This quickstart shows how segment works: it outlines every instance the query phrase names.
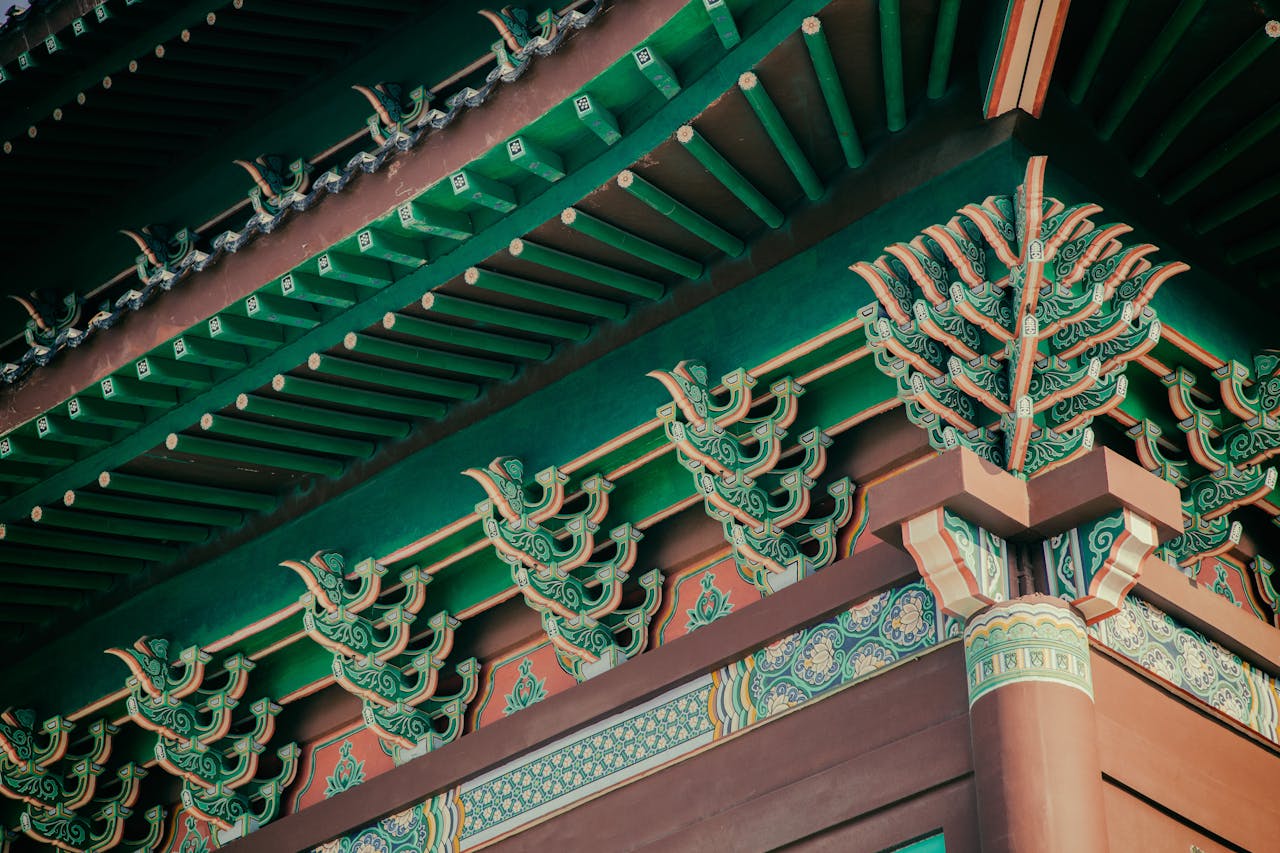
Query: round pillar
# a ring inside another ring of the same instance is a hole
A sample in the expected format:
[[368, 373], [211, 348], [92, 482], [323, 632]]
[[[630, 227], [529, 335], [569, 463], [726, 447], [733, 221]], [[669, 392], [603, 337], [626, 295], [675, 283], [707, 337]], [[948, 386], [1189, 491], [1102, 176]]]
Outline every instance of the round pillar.
[[964, 642], [970, 701], [970, 725], [983, 851], [1090, 852], [1108, 850], [1093, 698], [1088, 639], [1082, 618], [1063, 601], [1045, 595], [1031, 595], [998, 603], [974, 615], [965, 627]]

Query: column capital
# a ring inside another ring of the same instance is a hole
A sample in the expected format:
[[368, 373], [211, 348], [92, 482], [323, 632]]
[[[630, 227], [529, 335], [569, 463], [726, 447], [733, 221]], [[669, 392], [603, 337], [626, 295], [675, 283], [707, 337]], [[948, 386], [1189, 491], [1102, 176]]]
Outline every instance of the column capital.
[[1063, 600], [1045, 595], [1034, 594], [997, 603], [980, 612], [969, 620], [963, 635], [971, 707], [985, 695], [1009, 684], [1027, 682], [1057, 684], [1078, 690], [1093, 698], [1088, 637], [1083, 619]]

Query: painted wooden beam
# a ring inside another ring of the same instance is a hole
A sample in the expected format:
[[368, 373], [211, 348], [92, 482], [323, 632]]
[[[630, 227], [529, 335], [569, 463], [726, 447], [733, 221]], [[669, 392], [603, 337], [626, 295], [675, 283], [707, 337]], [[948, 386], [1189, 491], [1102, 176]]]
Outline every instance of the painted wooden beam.
[[36, 419], [36, 431], [38, 438], [66, 444], [93, 446], [100, 446], [111, 442], [115, 431], [113, 427], [86, 423], [47, 415]]
[[149, 500], [87, 491], [67, 490], [62, 501], [65, 507], [91, 512], [151, 519], [160, 519], [202, 525], [225, 527], [237, 527], [245, 521], [244, 512], [208, 506], [183, 504], [170, 501]]
[[480, 289], [508, 295], [563, 309], [611, 320], [621, 320], [626, 316], [628, 309], [624, 303], [478, 268], [473, 266], [463, 275], [466, 284]]
[[98, 486], [105, 491], [188, 502], [258, 511], [270, 510], [278, 503], [278, 499], [272, 495], [185, 482], [175, 481], [118, 472], [102, 472], [97, 479]]
[[7, 464], [11, 461], [23, 463], [35, 463], [47, 465], [63, 465], [75, 459], [77, 455], [76, 447], [52, 441], [42, 441], [23, 435], [13, 434], [0, 439], [0, 464]]
[[0, 540], [9, 543], [34, 547], [82, 552], [96, 556], [84, 558], [90, 563], [84, 567], [90, 571], [98, 568], [97, 555], [102, 555], [148, 561], [162, 561], [172, 559], [177, 553], [177, 548], [153, 543], [134, 542], [107, 537], [70, 533], [58, 530], [21, 527], [10, 524], [0, 524]]
[[469, 216], [462, 212], [429, 207], [419, 202], [409, 201], [396, 208], [399, 221], [403, 227], [429, 235], [459, 241], [465, 240], [474, 235], [475, 229]]
[[702, 0], [705, 9], [720, 40], [722, 45], [726, 50], [735, 47], [741, 40], [741, 36], [731, 11], [724, 0]]
[[272, 398], [240, 393], [235, 404], [237, 410], [277, 420], [356, 433], [401, 439], [411, 431], [411, 425], [404, 421], [313, 406]]
[[227, 437], [334, 455], [366, 458], [372, 455], [376, 447], [376, 442], [313, 432], [306, 430], [207, 413], [200, 418], [200, 429], [217, 437]]
[[1102, 139], [1110, 139], [1156, 75], [1166, 62], [1206, 0], [1182, 0], [1155, 38], [1149, 42], [1147, 48], [1097, 126]]
[[0, 585], [17, 584], [32, 584], [44, 587], [101, 592], [111, 587], [114, 582], [112, 575], [91, 572], [65, 571], [45, 567], [0, 565]]
[[702, 264], [633, 234], [575, 208], [570, 207], [561, 212], [561, 222], [567, 226], [615, 249], [690, 279], [700, 278], [702, 271]]
[[128, 405], [109, 402], [86, 396], [78, 396], [68, 400], [66, 408], [68, 416], [74, 421], [110, 426], [135, 427], [145, 419], [145, 411], [141, 408]]
[[906, 126], [906, 112], [902, 53], [900, 0], [879, 0], [878, 14], [879, 18], [881, 60], [886, 109], [887, 128], [893, 133], [902, 129]]
[[999, 42], [986, 93], [984, 115], [991, 119], [1018, 108], [1035, 117], [1040, 115], [1054, 67], [1062, 33], [1071, 0], [1007, 0]]
[[1204, 233], [1220, 226], [1277, 197], [1280, 197], [1280, 173], [1268, 179], [1255, 184], [1249, 189], [1219, 204], [1192, 220], [1192, 227], [1199, 233]]
[[784, 220], [782, 212], [753, 184], [744, 176], [691, 125], [683, 125], [677, 130], [676, 138], [705, 169], [767, 225], [771, 228], [778, 228]]
[[1072, 102], [1078, 104], [1082, 103], [1092, 85], [1095, 76], [1117, 30], [1121, 20], [1129, 4], [1129, 0], [1109, 0], [1083, 56], [1068, 90], [1068, 96]]
[[379, 258], [388, 262], [413, 269], [427, 263], [429, 256], [425, 245], [421, 240], [371, 228], [366, 228], [357, 233], [356, 242], [357, 248], [363, 256]]
[[665, 98], [670, 99], [679, 93], [681, 87], [677, 76], [671, 66], [658, 52], [652, 45], [643, 45], [632, 52], [632, 56], [639, 70]]
[[939, 8], [927, 87], [927, 94], [930, 99], [940, 99], [946, 92], [958, 23], [961, 0], [942, 0]]
[[219, 340], [214, 340], [193, 335], [184, 335], [174, 339], [172, 346], [174, 358], [178, 364], [187, 363], [225, 369], [238, 369], [248, 364], [249, 360], [246, 350], [242, 346]]
[[1134, 161], [1134, 173], [1142, 178], [1149, 171], [1187, 127], [1225, 87], [1263, 56], [1266, 51], [1280, 40], [1280, 21], [1270, 20], [1241, 45], [1188, 94], [1180, 98], [1172, 114], [1168, 116]]
[[617, 118], [588, 93], [582, 93], [574, 97], [573, 101], [575, 113], [579, 120], [608, 145], [612, 146], [622, 139], [622, 135]]
[[[850, 168], [859, 168], [866, 158], [829, 43], [819, 18], [811, 15], [802, 22], [801, 30], [830, 116], [847, 163]], [[943, 84], [945, 88], [945, 70]]]
[[514, 238], [507, 248], [513, 258], [605, 285], [636, 297], [652, 300], [661, 298], [665, 288], [658, 282], [593, 261], [527, 241], [521, 238]]
[[509, 213], [517, 207], [516, 191], [508, 185], [489, 178], [472, 170], [463, 169], [450, 176], [448, 180], [455, 196], [499, 213]]
[[317, 373], [432, 396], [461, 400], [471, 400], [478, 396], [479, 388], [476, 384], [389, 368], [321, 353], [314, 353], [308, 358], [307, 368]]
[[463, 299], [440, 293], [432, 292], [422, 296], [421, 305], [425, 310], [493, 325], [550, 337], [581, 341], [590, 336], [591, 328], [588, 324], [575, 322]]
[[310, 329], [320, 324], [322, 317], [317, 306], [307, 301], [299, 300], [264, 292], [260, 292], [247, 297], [243, 304], [247, 318], [299, 329]]
[[272, 388], [277, 392], [310, 400], [365, 409], [372, 412], [431, 419], [439, 418], [445, 414], [447, 407], [439, 401], [405, 397], [400, 395], [341, 385], [300, 377], [279, 374], [272, 380]]
[[390, 266], [386, 261], [376, 258], [349, 255], [334, 251], [322, 253], [317, 259], [317, 268], [321, 277], [345, 282], [364, 287], [381, 288], [391, 283], [394, 279]]
[[1222, 144], [1216, 146], [1199, 159], [1188, 169], [1175, 177], [1161, 195], [1166, 204], [1173, 204], [1202, 184], [1210, 177], [1251, 147], [1267, 137], [1280, 127], [1280, 105], [1276, 105], [1251, 122]]
[[208, 540], [209, 532], [207, 528], [185, 524], [155, 521], [147, 519], [97, 515], [92, 513], [37, 506], [32, 509], [30, 516], [32, 522], [47, 527], [79, 530], [115, 536], [124, 536], [163, 541], [188, 542], [202, 542]]
[[732, 257], [740, 255], [745, 248], [744, 242], [656, 187], [631, 170], [624, 170], [617, 175], [617, 182], [620, 187], [680, 227]]
[[505, 362], [473, 356], [421, 347], [364, 334], [352, 332], [344, 337], [343, 345], [346, 350], [409, 365], [487, 378], [504, 380], [512, 378], [516, 371], [515, 366]]
[[548, 358], [553, 350], [552, 344], [511, 337], [466, 327], [449, 325], [412, 316], [388, 312], [382, 319], [383, 328], [418, 339], [450, 344], [502, 356], [540, 361]]
[[763, 126], [768, 136], [809, 200], [818, 200], [823, 196], [824, 188], [821, 181], [756, 73], [749, 71], [739, 76], [738, 86]]
[[522, 135], [508, 140], [506, 148], [510, 162], [550, 182], [555, 182], [564, 178], [566, 173], [562, 158], [557, 154], [526, 136]]
[[278, 449], [218, 440], [175, 433], [171, 433], [166, 440], [165, 446], [169, 451], [228, 461], [333, 477], [339, 476], [345, 469], [345, 463], [340, 460]]
[[231, 314], [223, 313], [211, 317], [208, 322], [208, 331], [212, 340], [219, 342], [236, 344], [263, 349], [276, 349], [284, 339], [284, 328], [265, 321], [238, 316]]
[[272, 295], [278, 295], [311, 303], [346, 309], [360, 300], [355, 286], [343, 282], [323, 279], [315, 275], [299, 271], [295, 271], [284, 276], [272, 287], [268, 288], [266, 292]]

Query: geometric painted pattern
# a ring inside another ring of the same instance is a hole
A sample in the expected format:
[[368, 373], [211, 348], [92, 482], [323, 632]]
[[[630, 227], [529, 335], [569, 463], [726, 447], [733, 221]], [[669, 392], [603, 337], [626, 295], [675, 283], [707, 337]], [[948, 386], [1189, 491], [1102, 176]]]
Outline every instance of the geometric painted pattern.
[[452, 840], [456, 833], [459, 816], [456, 801], [445, 795], [432, 798], [385, 818], [351, 836], [336, 839], [314, 848], [314, 853], [419, 853], [455, 850]]
[[521, 758], [514, 766], [506, 766], [462, 785], [459, 797], [464, 816], [461, 832], [462, 848], [470, 848], [576, 802], [691, 749], [710, 742], [713, 727], [707, 709], [712, 684], [706, 676], [648, 703]]
[[970, 706], [984, 695], [1008, 684], [1023, 682], [1057, 683], [1077, 689], [1093, 698], [1088, 639], [1083, 620], [1066, 606], [1033, 601], [1015, 600], [997, 605], [973, 618], [965, 628], [964, 639]]
[[1128, 595], [1119, 614], [1090, 628], [1090, 632], [1098, 641], [1162, 680], [1276, 743], [1280, 743], [1280, 686], [1276, 678], [1252, 666], [1233, 653], [1195, 631], [1179, 625], [1169, 616], [1143, 600]]
[[750, 653], [715, 672], [700, 676], [655, 698], [572, 733], [440, 795], [393, 817], [316, 848], [314, 853], [398, 853], [409, 850], [473, 850], [509, 836], [537, 822], [747, 730], [925, 652], [960, 633], [959, 622], [943, 615], [924, 583], [917, 581], [881, 594]]

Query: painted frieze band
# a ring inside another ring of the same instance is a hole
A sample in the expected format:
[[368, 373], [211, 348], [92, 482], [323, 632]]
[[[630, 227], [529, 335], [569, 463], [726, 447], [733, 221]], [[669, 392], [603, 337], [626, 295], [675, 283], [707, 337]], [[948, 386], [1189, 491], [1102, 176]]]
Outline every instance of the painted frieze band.
[[1166, 683], [1256, 732], [1271, 742], [1280, 744], [1280, 680], [1243, 660], [1239, 656], [1194, 630], [1178, 623], [1173, 617], [1138, 597], [1131, 595], [1125, 598], [1119, 611], [1114, 617], [1089, 627], [1090, 634], [1099, 642]]
[[797, 631], [718, 670], [681, 685], [645, 703], [582, 729], [379, 823], [315, 848], [315, 853], [349, 853], [367, 848], [389, 852], [475, 850], [663, 766], [683, 759], [751, 727], [765, 723], [938, 646], [957, 635], [960, 626], [942, 614], [924, 583], [916, 582], [887, 591], [819, 623]]

